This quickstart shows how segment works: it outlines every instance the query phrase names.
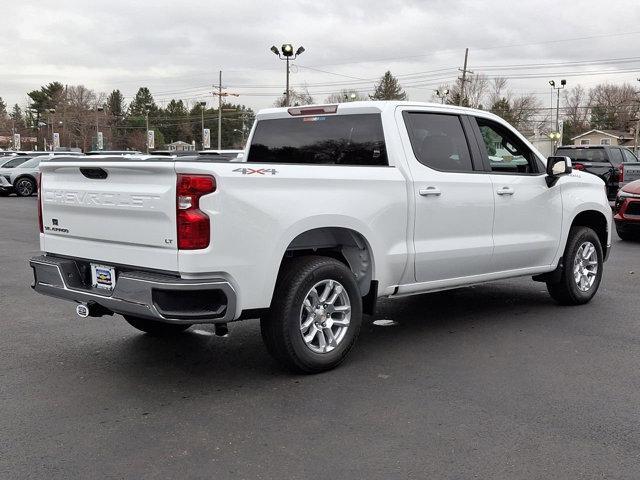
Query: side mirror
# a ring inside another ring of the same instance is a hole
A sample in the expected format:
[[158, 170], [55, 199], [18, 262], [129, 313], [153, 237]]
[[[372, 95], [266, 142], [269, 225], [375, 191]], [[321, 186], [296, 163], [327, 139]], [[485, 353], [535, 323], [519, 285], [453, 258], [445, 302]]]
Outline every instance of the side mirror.
[[572, 168], [571, 159], [565, 156], [552, 156], [548, 158], [546, 168], [547, 177], [546, 180], [549, 187], [553, 186], [561, 176], [569, 174], [572, 172]]

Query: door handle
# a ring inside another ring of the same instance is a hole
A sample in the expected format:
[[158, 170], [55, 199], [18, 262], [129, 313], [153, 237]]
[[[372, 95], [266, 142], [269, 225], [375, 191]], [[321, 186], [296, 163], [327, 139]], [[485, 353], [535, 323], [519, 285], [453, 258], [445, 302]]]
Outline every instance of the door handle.
[[427, 188], [421, 189], [419, 190], [419, 194], [422, 196], [439, 196], [441, 195], [441, 191], [436, 187], [432, 186], [428, 186]]
[[497, 190], [497, 194], [500, 195], [512, 195], [516, 192], [515, 191], [513, 188], [505, 186]]

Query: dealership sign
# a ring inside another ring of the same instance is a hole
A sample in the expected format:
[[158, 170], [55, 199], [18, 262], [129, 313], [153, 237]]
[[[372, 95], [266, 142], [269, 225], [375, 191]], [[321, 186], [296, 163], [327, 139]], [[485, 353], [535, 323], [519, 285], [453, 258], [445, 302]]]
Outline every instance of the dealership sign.
[[147, 146], [150, 150], [155, 148], [155, 134], [154, 130], [148, 130], [147, 133]]
[[203, 130], [203, 149], [209, 149], [210, 147], [210, 129], [206, 128], [204, 129]]

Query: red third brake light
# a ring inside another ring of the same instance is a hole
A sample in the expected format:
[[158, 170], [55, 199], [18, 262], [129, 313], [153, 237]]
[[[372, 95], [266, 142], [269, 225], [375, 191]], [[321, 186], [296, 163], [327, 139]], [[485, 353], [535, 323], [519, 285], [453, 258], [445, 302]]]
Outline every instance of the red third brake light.
[[197, 175], [179, 174], [177, 180], [176, 201], [177, 215], [176, 219], [177, 231], [178, 249], [185, 250], [203, 249], [209, 246], [210, 240], [210, 218], [199, 209], [199, 202], [201, 197], [216, 190], [216, 183], [213, 177], [206, 175]]

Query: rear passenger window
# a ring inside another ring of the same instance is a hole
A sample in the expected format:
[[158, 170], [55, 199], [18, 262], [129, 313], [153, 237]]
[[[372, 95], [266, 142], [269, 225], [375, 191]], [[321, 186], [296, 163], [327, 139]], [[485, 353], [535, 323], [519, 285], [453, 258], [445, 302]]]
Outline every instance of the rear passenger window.
[[625, 162], [637, 162], [638, 160], [629, 150], [623, 149], [624, 161]]
[[469, 149], [466, 138], [459, 116], [454, 115], [414, 112], [404, 112], [404, 117], [413, 151], [415, 156], [420, 163], [439, 171], [460, 172], [472, 172], [473, 168]]
[[488, 162], [492, 172], [500, 173], [523, 174], [534, 174], [539, 172], [539, 165], [537, 161], [537, 156], [514, 133], [504, 126], [498, 123], [482, 118], [476, 118], [477, 123], [481, 133], [485, 148]]
[[258, 120], [248, 154], [247, 162], [264, 163], [339, 165], [384, 166], [388, 163], [380, 114], [354, 114], [350, 115], [326, 115], [307, 117], [298, 117]]
[[621, 150], [617, 148], [611, 148], [609, 151], [610, 158], [611, 162], [614, 166], [618, 166], [623, 160], [623, 156]]

